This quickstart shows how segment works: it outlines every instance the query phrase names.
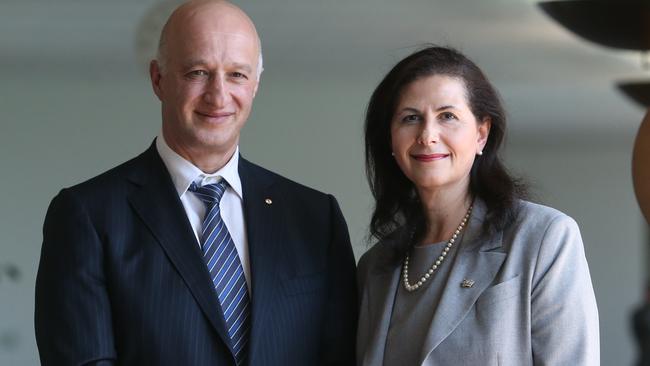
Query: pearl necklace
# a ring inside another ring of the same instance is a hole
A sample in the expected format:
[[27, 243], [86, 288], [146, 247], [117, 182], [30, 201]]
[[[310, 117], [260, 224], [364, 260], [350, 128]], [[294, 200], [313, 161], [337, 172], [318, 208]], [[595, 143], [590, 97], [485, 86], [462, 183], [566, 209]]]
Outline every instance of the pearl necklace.
[[466, 224], [470, 216], [473, 206], [471, 204], [466, 214], [452, 236], [447, 243], [440, 255], [434, 263], [417, 282], [412, 285], [409, 282], [408, 267], [409, 269], [409, 261], [410, 257], [408, 251], [404, 260], [402, 275], [403, 275], [403, 283], [404, 287], [407, 291], [412, 292], [417, 290], [424, 285], [431, 276], [440, 266], [444, 261], [447, 254], [450, 250], [458, 236]]

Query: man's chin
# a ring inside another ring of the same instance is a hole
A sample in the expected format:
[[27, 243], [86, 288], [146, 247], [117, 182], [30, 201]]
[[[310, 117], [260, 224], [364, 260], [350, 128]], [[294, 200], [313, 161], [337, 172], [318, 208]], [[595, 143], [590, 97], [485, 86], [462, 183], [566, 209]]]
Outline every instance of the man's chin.
[[219, 134], [216, 136], [212, 134], [208, 135], [196, 136], [196, 146], [207, 152], [219, 153], [223, 153], [231, 151], [234, 151], [238, 141], [238, 138], [224, 138], [223, 134]]

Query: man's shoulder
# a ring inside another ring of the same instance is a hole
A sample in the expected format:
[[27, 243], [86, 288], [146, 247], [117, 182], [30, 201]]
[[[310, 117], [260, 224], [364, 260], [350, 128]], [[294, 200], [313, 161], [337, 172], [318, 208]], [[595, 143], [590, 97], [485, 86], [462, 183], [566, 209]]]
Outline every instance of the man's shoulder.
[[80, 194], [95, 194], [102, 191], [102, 194], [108, 194], [113, 191], [120, 191], [127, 185], [130, 177], [136, 178], [148, 169], [152, 168], [147, 166], [151, 164], [151, 151], [149, 149], [135, 157], [86, 180], [69, 187], [65, 189]]
[[329, 197], [329, 194], [295, 181], [280, 174], [242, 158], [240, 160], [240, 175], [242, 175], [242, 179], [246, 179], [246, 177], [251, 177], [248, 179], [253, 179], [262, 178], [262, 184], [266, 183], [267, 184], [275, 189], [279, 189], [283, 191], [298, 195], [325, 198]]

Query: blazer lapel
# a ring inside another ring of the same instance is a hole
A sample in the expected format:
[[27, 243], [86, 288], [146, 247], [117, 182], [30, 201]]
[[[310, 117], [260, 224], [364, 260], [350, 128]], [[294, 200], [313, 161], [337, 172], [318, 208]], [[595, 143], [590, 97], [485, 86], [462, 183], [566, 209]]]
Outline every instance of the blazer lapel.
[[140, 156], [143, 167], [129, 178], [134, 184], [141, 186], [131, 194], [128, 198], [133, 208], [153, 234], [186, 284], [205, 315], [227, 346], [231, 347], [224, 320], [219, 309], [219, 305], [212, 282], [197, 242], [180, 200], [165, 166], [153, 145], [148, 150]]
[[[389, 263], [389, 259], [386, 257], [382, 259], [384, 263], [375, 270], [375, 272], [370, 273], [367, 285], [367, 301], [372, 307], [368, 309], [368, 322], [371, 326], [369, 334], [373, 335], [372, 339], [368, 341], [365, 356], [360, 365], [379, 365], [383, 363], [385, 345], [388, 332], [397, 289], [400, 280], [401, 266], [395, 266], [394, 263]], [[384, 255], [390, 254], [388, 250]]]
[[280, 215], [275, 214], [274, 205], [282, 205], [281, 199], [271, 190], [273, 181], [270, 174], [240, 157], [239, 172], [242, 183], [245, 221], [249, 251], [249, 257], [251, 272], [251, 326], [249, 350], [249, 364], [263, 363], [264, 360], [255, 360], [260, 339], [264, 336], [264, 323], [267, 317], [268, 305], [272, 303], [279, 286], [276, 268], [281, 259], [278, 247], [282, 242], [279, 232], [282, 224]]
[[[465, 236], [462, 240], [460, 250], [455, 259], [446, 285], [426, 336], [420, 360], [421, 365], [428, 356], [459, 324], [469, 311], [479, 296], [492, 282], [507, 255], [497, 249], [501, 247], [501, 232], [489, 238], [481, 235], [482, 224], [485, 214], [485, 205], [478, 199], [475, 203], [474, 212], [466, 230]], [[474, 281], [472, 287], [464, 287], [460, 284], [466, 279]]]

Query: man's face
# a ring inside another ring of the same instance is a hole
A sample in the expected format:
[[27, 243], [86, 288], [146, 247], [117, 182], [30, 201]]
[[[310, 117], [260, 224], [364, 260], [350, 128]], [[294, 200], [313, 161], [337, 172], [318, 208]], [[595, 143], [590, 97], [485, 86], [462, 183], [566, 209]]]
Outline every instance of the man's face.
[[184, 27], [177, 27], [178, 31], [170, 35], [165, 54], [165, 62], [161, 71], [159, 64], [152, 64], [151, 76], [156, 94], [162, 102], [163, 134], [170, 147], [183, 157], [216, 154], [229, 157], [234, 151], [238, 143], [240, 132], [249, 115], [258, 84], [257, 72], [259, 52], [257, 37], [244, 27], [233, 26], [232, 20], [220, 22], [201, 15], [192, 17]]

